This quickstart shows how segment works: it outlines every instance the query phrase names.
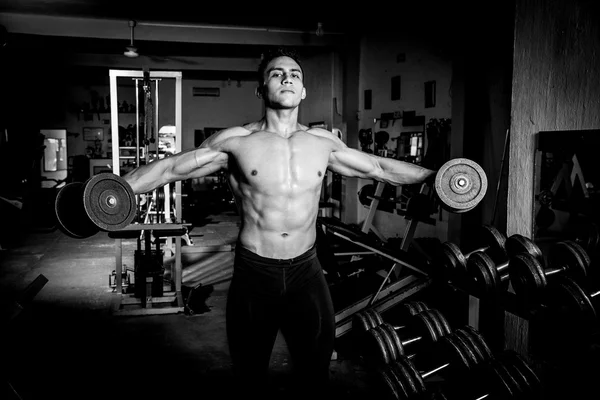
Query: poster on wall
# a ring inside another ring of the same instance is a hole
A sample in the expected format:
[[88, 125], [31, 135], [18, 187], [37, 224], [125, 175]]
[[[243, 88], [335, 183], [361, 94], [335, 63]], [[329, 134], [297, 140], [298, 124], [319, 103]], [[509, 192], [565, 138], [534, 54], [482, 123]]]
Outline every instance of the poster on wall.
[[84, 140], [88, 141], [103, 140], [104, 128], [102, 127], [83, 127], [83, 136]]

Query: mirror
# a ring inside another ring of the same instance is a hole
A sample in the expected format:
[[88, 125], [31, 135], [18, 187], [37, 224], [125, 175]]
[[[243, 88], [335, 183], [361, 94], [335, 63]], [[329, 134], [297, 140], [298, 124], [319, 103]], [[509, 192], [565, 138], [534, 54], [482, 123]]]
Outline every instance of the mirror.
[[534, 205], [534, 233], [536, 241], [574, 240], [582, 246], [593, 258], [598, 251], [600, 236], [598, 228], [600, 221], [600, 169], [597, 165], [597, 152], [600, 147], [600, 130], [575, 130], [573, 131], [543, 131], [538, 133], [535, 158]]

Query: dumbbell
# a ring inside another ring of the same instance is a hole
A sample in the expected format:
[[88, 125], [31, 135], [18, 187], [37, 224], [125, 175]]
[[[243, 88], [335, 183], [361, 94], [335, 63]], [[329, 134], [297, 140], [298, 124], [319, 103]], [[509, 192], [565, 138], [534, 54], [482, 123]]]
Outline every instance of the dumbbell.
[[[364, 333], [373, 328], [382, 324], [384, 321], [380, 313], [374, 309], [368, 308], [354, 314], [352, 326], [356, 333], [356, 340], [362, 340]], [[410, 302], [402, 303], [395, 308], [394, 312], [395, 316], [399, 317], [399, 321], [405, 321], [414, 315], [426, 310], [430, 307], [425, 303], [421, 301], [412, 301]], [[403, 326], [397, 326], [396, 330], [403, 328]]]
[[595, 289], [591, 290], [578, 283], [569, 276], [560, 276], [549, 283], [547, 288], [544, 292], [544, 298], [543, 303], [548, 306], [551, 310], [559, 312], [561, 316], [567, 318], [564, 326], [568, 326], [569, 330], [581, 333], [594, 333], [599, 330], [600, 326], [599, 316], [600, 308], [600, 290]]
[[508, 400], [532, 400], [541, 399], [541, 383], [539, 378], [522, 357], [512, 350], [504, 350], [475, 369], [473, 373], [458, 382], [449, 382], [431, 393], [429, 400], [481, 400], [485, 399]]
[[[436, 309], [428, 309], [412, 316], [407, 322], [406, 328], [399, 332], [397, 328], [386, 322], [367, 331], [360, 343], [363, 357], [368, 365], [374, 368], [382, 364], [389, 364], [400, 357], [405, 356], [411, 358], [416, 354], [414, 344], [418, 343], [420, 349], [427, 344], [434, 343], [451, 332], [450, 325], [443, 315]], [[409, 355], [406, 349], [409, 345], [413, 350]]]
[[500, 232], [493, 225], [482, 225], [475, 233], [476, 243], [475, 241], [476, 248], [468, 253], [463, 253], [458, 245], [452, 242], [444, 242], [434, 256], [433, 262], [436, 269], [446, 280], [455, 281], [463, 281], [467, 276], [467, 260], [472, 255], [479, 252], [485, 252], [491, 256], [493, 260], [500, 260], [505, 258], [505, 246], [506, 236]]
[[539, 303], [543, 290], [548, 286], [548, 280], [560, 276], [569, 276], [577, 282], [584, 282], [588, 274], [588, 270], [590, 265], [590, 258], [582, 247], [575, 242], [570, 240], [565, 240], [553, 244], [550, 248], [547, 258], [548, 268], [544, 268], [545, 263], [543, 259], [538, 258], [526, 253], [521, 253], [511, 257], [510, 264], [510, 280], [516, 295], [526, 303]]
[[488, 184], [486, 175], [482, 167], [472, 160], [464, 158], [456, 158], [448, 161], [441, 166], [436, 173], [433, 184], [436, 196], [443, 208], [452, 213], [464, 213], [476, 207], [486, 194]]
[[77, 238], [86, 238], [94, 235], [100, 231], [115, 231], [123, 229], [133, 221], [137, 213], [136, 198], [131, 186], [121, 177], [113, 173], [106, 172], [95, 175], [84, 182], [71, 182], [62, 187], [57, 194], [55, 201], [55, 212], [60, 229], [68, 235]]
[[392, 362], [377, 369], [375, 375], [378, 383], [382, 383], [381, 390], [385, 398], [400, 399], [422, 398], [427, 392], [426, 379], [434, 374], [441, 373], [445, 381], [451, 381], [467, 374], [478, 366], [492, 359], [492, 353], [487, 344], [478, 331], [469, 326], [465, 326], [441, 338], [435, 345], [433, 354], [437, 355], [437, 362], [429, 371], [420, 372], [412, 361], [407, 357], [403, 356]]
[[506, 291], [510, 282], [510, 275], [509, 271], [510, 259], [519, 254], [526, 253], [543, 263], [543, 255], [540, 249], [531, 239], [519, 234], [515, 234], [506, 239], [504, 246], [505, 254], [501, 262], [496, 261], [486, 252], [476, 252], [468, 257], [466, 269], [469, 280], [467, 285], [476, 296], [483, 297], [496, 294], [499, 291]]

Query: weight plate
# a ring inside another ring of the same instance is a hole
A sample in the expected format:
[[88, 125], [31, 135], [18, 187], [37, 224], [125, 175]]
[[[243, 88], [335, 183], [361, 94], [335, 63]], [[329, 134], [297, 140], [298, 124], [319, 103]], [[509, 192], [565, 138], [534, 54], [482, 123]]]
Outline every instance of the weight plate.
[[580, 256], [581, 260], [581, 265], [585, 266], [585, 269], [586, 273], [590, 273], [590, 267], [592, 263], [591, 259], [588, 253], [581, 245], [574, 241], [568, 240], [564, 241], [569, 244], [578, 255]]
[[484, 355], [483, 350], [479, 348], [474, 339], [469, 335], [467, 333], [464, 329], [458, 329], [455, 333], [456, 335], [470, 351], [473, 357], [472, 362], [473, 360], [473, 365], [477, 365], [484, 361]]
[[530, 383], [527, 378], [517, 364], [516, 353], [510, 350], [505, 350], [496, 356], [496, 358], [505, 368], [509, 375], [513, 378], [516, 383], [515, 388], [519, 389], [518, 396], [522, 396], [519, 398], [525, 398], [530, 399], [531, 391]]
[[438, 339], [446, 335], [451, 333], [452, 331], [451, 327], [448, 321], [445, 317], [439, 310], [435, 309], [434, 311], [437, 318], [436, 318], [439, 324], [440, 328], [440, 335]]
[[534, 400], [541, 398], [542, 390], [540, 379], [529, 365], [519, 354], [513, 351], [507, 350], [504, 352], [507, 353], [504, 357], [509, 357], [511, 361], [511, 365], [517, 370], [523, 378], [525, 383], [524, 385], [526, 397], [523, 398]]
[[444, 334], [442, 325], [439, 319], [440, 314], [438, 310], [434, 309], [430, 309], [423, 313], [429, 320], [431, 325], [434, 330], [434, 334], [430, 337], [425, 337], [424, 339], [429, 342], [435, 342], [439, 340]]
[[526, 253], [521, 253], [511, 257], [509, 271], [511, 283], [516, 294], [522, 299], [528, 301], [536, 302], [541, 290], [547, 286], [547, 282], [541, 262], [536, 258], [530, 254]]
[[587, 268], [586, 261], [579, 253], [577, 249], [573, 246], [573, 242], [567, 241], [563, 241], [553, 244], [550, 249], [548, 257], [549, 265], [552, 269], [560, 269], [564, 268], [566, 273], [578, 282], [583, 282], [587, 276]]
[[394, 328], [389, 324], [384, 322], [382, 326], [386, 331], [391, 339], [392, 339], [394, 350], [395, 348], [396, 358], [393, 359], [397, 359], [401, 356], [405, 356], [405, 350], [401, 340], [398, 334]]
[[438, 266], [442, 274], [449, 280], [453, 280], [457, 278], [461, 279], [467, 274], [466, 265], [467, 260], [458, 246], [451, 242], [446, 242], [441, 245], [439, 254], [437, 255], [434, 266]]
[[444, 208], [451, 212], [458, 213], [465, 212], [471, 210], [482, 200], [486, 193], [487, 189], [487, 178], [485, 173], [481, 167], [473, 161], [465, 158], [456, 158], [445, 163], [438, 171], [435, 178], [435, 191]]
[[402, 378], [400, 381], [409, 394], [409, 398], [415, 398], [413, 397], [420, 394], [425, 391], [425, 386], [423, 381], [419, 373], [412, 365], [412, 363], [405, 358], [401, 358], [393, 363], [393, 368], [398, 371]]
[[467, 262], [467, 268], [468, 274], [471, 278], [475, 292], [477, 297], [484, 297], [495, 294], [498, 292], [500, 285], [500, 279], [494, 262], [490, 256], [486, 253], [479, 252], [471, 255]]
[[394, 379], [398, 389], [398, 392], [404, 397], [399, 397], [399, 399], [409, 399], [412, 394], [412, 391], [410, 387], [410, 383], [406, 381], [407, 379], [406, 374], [401, 367], [397, 366], [397, 360], [389, 365], [390, 374]]
[[501, 399], [511, 399], [516, 397], [519, 392], [518, 386], [514, 380], [498, 360], [493, 359], [489, 361], [489, 376], [490, 382], [489, 387], [493, 389], [490, 390]]
[[566, 275], [558, 277], [549, 284], [547, 290], [547, 302], [553, 309], [558, 311], [565, 310], [564, 316], [569, 320], [581, 324], [581, 328], [592, 328], [598, 324], [598, 317], [595, 305], [590, 297], [580, 285], [574, 280]]
[[579, 244], [590, 254], [594, 254], [598, 249], [600, 242], [600, 229], [597, 223], [590, 221], [582, 221], [578, 223], [574, 230], [574, 240]]
[[359, 311], [359, 312], [355, 313], [352, 319], [352, 330], [356, 329], [356, 338], [361, 341], [364, 336], [365, 332], [371, 329], [371, 323], [367, 319], [364, 314], [365, 313]]
[[452, 375], [457, 376], [461, 376], [469, 370], [471, 366], [469, 355], [461, 342], [457, 340], [455, 332], [451, 334], [443, 337], [437, 342], [441, 345], [442, 362], [451, 364]]
[[462, 354], [466, 359], [468, 363], [466, 367], [470, 370], [474, 369], [479, 363], [479, 359], [476, 350], [471, 347], [469, 340], [465, 339], [464, 328], [460, 328], [453, 332], [452, 335], [457, 344], [461, 344], [461, 348]]
[[388, 349], [384, 339], [381, 334], [377, 329], [370, 329], [367, 334], [367, 339], [368, 343], [367, 348], [367, 357], [372, 361], [374, 365], [385, 364], [390, 364], [390, 357]]
[[367, 332], [371, 327], [370, 323], [363, 312], [358, 312], [354, 314], [353, 319], [353, 329], [356, 329], [356, 332], [358, 332], [359, 340], [365, 332]]
[[382, 324], [384, 322], [383, 319], [377, 310], [371, 309], [366, 310], [369, 312], [372, 317], [372, 321], [373, 320], [375, 325], [373, 326], [378, 326]]
[[85, 183], [83, 197], [85, 210], [89, 218], [101, 229], [108, 231], [114, 231], [122, 229], [130, 224], [136, 216], [136, 202], [135, 195], [130, 185], [125, 182], [124, 179], [112, 173], [100, 173], [91, 178]]
[[369, 207], [371, 203], [371, 198], [374, 197], [376, 189], [375, 190], [375, 185], [371, 184], [366, 184], [359, 190], [358, 194], [360, 203], [364, 206]]
[[509, 257], [511, 257], [520, 253], [528, 253], [534, 256], [539, 260], [543, 260], [543, 255], [541, 249], [530, 239], [522, 235], [518, 234], [511, 235], [506, 241], [505, 244], [506, 251]]
[[396, 360], [398, 356], [395, 344], [393, 340], [389, 334], [387, 329], [380, 325], [374, 328], [378, 330], [385, 343], [388, 356], [390, 362]]
[[67, 235], [78, 239], [90, 237], [99, 232], [99, 228], [88, 218], [84, 208], [83, 191], [83, 183], [79, 182], [71, 182], [62, 187], [58, 192], [55, 201], [55, 214], [61, 230]]
[[415, 315], [411, 324], [411, 331], [417, 336], [421, 337], [421, 341], [427, 341], [431, 342], [433, 338], [437, 336], [437, 330], [433, 322], [428, 313], [432, 310], [427, 310]]
[[507, 256], [505, 248], [506, 236], [493, 226], [491, 225], [482, 225], [476, 233], [475, 239], [477, 248], [488, 248], [484, 251], [493, 259], [495, 263], [500, 263], [506, 260]]
[[390, 399], [399, 399], [406, 398], [406, 393], [401, 392], [396, 378], [392, 373], [391, 370], [386, 368], [387, 369], [382, 369], [378, 371], [378, 375], [380, 379], [383, 383], [384, 388], [387, 388], [386, 392], [390, 394]]
[[376, 326], [377, 326], [376, 322], [373, 317], [373, 316], [369, 311], [367, 308], [363, 313], [368, 325], [368, 331]]
[[479, 331], [472, 327], [473, 326], [465, 325], [462, 330], [466, 333], [472, 338], [475, 345], [483, 356], [483, 360], [485, 361], [492, 358], [493, 355], [491, 350], [487, 343]]
[[412, 302], [403, 303], [401, 306], [400, 316], [404, 321], [417, 314], [428, 309], [429, 308], [424, 302], [420, 301], [410, 301]]

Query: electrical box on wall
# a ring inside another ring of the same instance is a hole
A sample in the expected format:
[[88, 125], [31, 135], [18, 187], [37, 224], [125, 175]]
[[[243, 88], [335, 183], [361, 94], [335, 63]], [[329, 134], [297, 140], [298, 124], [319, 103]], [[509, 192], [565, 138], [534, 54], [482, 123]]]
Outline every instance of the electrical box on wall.
[[193, 87], [192, 90], [192, 95], [195, 97], [219, 97], [220, 95], [220, 90], [219, 88], [209, 87]]

